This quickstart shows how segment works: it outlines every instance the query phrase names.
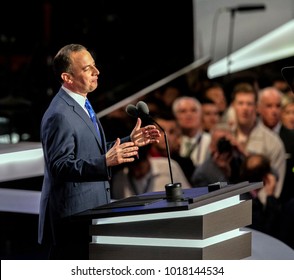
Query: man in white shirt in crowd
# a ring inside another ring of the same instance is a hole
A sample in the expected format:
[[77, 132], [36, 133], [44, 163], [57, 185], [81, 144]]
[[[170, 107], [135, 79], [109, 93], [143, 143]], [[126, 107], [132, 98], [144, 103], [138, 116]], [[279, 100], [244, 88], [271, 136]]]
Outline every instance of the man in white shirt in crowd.
[[174, 115], [181, 131], [182, 135], [180, 141], [180, 155], [183, 157], [190, 157], [194, 164], [195, 168], [202, 164], [209, 154], [209, 147], [211, 139], [210, 134], [202, 130], [202, 119], [201, 104], [196, 98], [188, 96], [184, 96], [176, 99], [173, 104], [172, 109]]
[[[139, 158], [132, 163], [125, 165], [126, 166], [115, 173], [111, 181], [111, 199], [122, 199], [133, 195], [137, 195], [149, 192], [156, 192], [165, 191], [165, 185], [171, 183], [171, 178], [169, 170], [169, 166], [167, 157], [152, 157], [150, 154], [150, 146], [140, 148], [139, 154]], [[177, 162], [171, 159], [171, 166], [173, 178], [173, 182], [177, 183], [181, 183], [183, 189], [191, 187], [180, 166]]]
[[[278, 176], [278, 180], [274, 195], [277, 199], [280, 197], [282, 190], [285, 176], [286, 166], [286, 155], [283, 143], [277, 134], [272, 131], [260, 122], [257, 120], [257, 94], [254, 88], [249, 84], [245, 83], [241, 83], [236, 85], [233, 91], [232, 98], [232, 105], [236, 114], [236, 128], [234, 132], [236, 139], [244, 148], [249, 154], [261, 154], [266, 156], [270, 161], [271, 167]], [[261, 202], [265, 203], [266, 196], [264, 194], [262, 189], [258, 194]]]

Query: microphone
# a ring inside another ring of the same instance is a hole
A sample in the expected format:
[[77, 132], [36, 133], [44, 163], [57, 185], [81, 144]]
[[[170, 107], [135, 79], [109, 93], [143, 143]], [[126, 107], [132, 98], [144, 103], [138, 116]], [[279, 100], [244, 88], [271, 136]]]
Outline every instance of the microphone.
[[138, 118], [138, 111], [137, 107], [131, 104], [127, 105], [126, 109], [125, 109], [128, 115], [134, 118]]
[[139, 101], [136, 105], [136, 106], [138, 113], [138, 117], [139, 117], [145, 120], [145, 121], [149, 121], [149, 123], [155, 123], [164, 133], [164, 131], [161, 126], [157, 124], [154, 119], [153, 120], [149, 114], [149, 110], [148, 106], [145, 102], [141, 101]]
[[[167, 152], [167, 156], [168, 160], [171, 183], [165, 185], [167, 200], [174, 201], [180, 201], [182, 198], [182, 192], [181, 183], [174, 183], [173, 179], [173, 175], [171, 165], [171, 159], [169, 146], [167, 136], [165, 131], [162, 126], [155, 121], [149, 114], [149, 110], [148, 106], [145, 102], [141, 101], [139, 101], [136, 105], [137, 112], [137, 117], [141, 117], [142, 119], [149, 120], [151, 124], [152, 123], [156, 124], [161, 131], [163, 132], [164, 136], [165, 144]], [[133, 115], [129, 114], [129, 115], [134, 117], [136, 114], [132, 112], [136, 110], [134, 108], [135, 106], [133, 104], [131, 107], [127, 106], [129, 113], [131, 110], [132, 114]]]
[[258, 4], [254, 5], [241, 5], [234, 7], [230, 7], [224, 8], [228, 11], [235, 12], [245, 12], [256, 11], [265, 10], [265, 5], [263, 4]]

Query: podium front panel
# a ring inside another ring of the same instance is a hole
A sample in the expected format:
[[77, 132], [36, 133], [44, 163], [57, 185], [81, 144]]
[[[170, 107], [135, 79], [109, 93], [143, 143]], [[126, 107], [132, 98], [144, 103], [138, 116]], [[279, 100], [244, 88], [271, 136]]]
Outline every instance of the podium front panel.
[[262, 182], [254, 183], [242, 182], [234, 185], [229, 185], [221, 189], [209, 193], [206, 188], [183, 189], [183, 199], [179, 201], [170, 201], [165, 198], [165, 192], [149, 193], [117, 201], [79, 214], [76, 218], [83, 219], [92, 219], [92, 224], [89, 231], [93, 241], [89, 245], [90, 259], [198, 259], [241, 259], [251, 256], [251, 233], [240, 229], [251, 224], [252, 214], [252, 200], [240, 200], [240, 195], [263, 186]]

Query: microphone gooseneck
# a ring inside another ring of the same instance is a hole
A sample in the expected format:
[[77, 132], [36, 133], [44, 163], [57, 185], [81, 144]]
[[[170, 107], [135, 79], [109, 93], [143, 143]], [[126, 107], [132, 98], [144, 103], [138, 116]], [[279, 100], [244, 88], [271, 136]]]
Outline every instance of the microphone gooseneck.
[[154, 124], [163, 132], [164, 136], [165, 144], [167, 152], [168, 163], [171, 182], [165, 185], [166, 195], [166, 199], [169, 201], [175, 202], [183, 200], [182, 199], [182, 187], [180, 182], [174, 183], [171, 165], [171, 159], [169, 146], [167, 136], [165, 131], [149, 114], [149, 109], [146, 103], [142, 101], [140, 101], [135, 105], [137, 106], [131, 105], [131, 104], [127, 106], [126, 111], [131, 117], [140, 118], [141, 118], [149, 122]]
[[149, 114], [149, 110], [148, 106], [145, 102], [141, 101], [139, 101], [136, 106], [138, 110], [138, 115], [141, 116], [146, 119], [147, 117], [152, 123], [156, 124], [163, 133], [164, 134], [164, 138], [167, 151], [169, 168], [171, 181], [172, 185], [174, 183], [173, 178], [172, 170], [171, 166], [171, 162], [170, 151], [167, 136], [165, 131], [162, 126], [159, 125]]

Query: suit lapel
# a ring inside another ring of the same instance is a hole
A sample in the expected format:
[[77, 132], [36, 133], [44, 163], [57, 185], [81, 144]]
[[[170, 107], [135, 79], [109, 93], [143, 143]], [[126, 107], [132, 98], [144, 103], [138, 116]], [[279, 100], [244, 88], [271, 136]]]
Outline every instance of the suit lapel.
[[101, 142], [99, 138], [91, 120], [83, 108], [72, 98], [61, 88], [58, 94], [59, 94], [61, 98], [65, 100], [65, 101], [68, 105], [73, 107], [73, 111], [81, 117], [95, 137], [100, 148], [104, 153], [106, 150], [105, 143], [106, 143], [105, 139], [105, 135], [101, 124], [97, 117], [96, 117], [98, 125], [100, 130], [102, 143]]

